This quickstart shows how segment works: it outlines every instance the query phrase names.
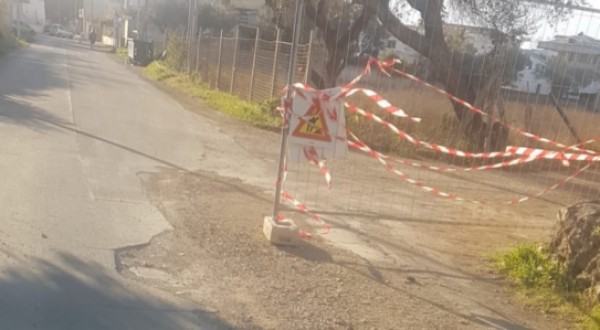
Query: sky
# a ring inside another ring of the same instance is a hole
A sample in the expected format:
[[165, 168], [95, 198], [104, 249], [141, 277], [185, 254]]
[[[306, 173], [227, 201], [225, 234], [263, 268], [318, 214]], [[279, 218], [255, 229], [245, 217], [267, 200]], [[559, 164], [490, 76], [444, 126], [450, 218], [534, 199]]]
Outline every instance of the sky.
[[[523, 48], [534, 48], [539, 41], [552, 40], [555, 35], [575, 35], [581, 32], [593, 38], [600, 39], [600, 13], [593, 13], [577, 10], [573, 10], [569, 16], [553, 26], [541, 22], [538, 30], [528, 37], [528, 42], [524, 42]], [[415, 24], [420, 16], [417, 12], [406, 6], [403, 9], [402, 20], [409, 24]], [[600, 0], [588, 0], [587, 7], [600, 9]], [[460, 14], [454, 15], [450, 13], [451, 20], [455, 23], [468, 24], [460, 20]], [[396, 3], [401, 3], [401, 0], [396, 0]]]

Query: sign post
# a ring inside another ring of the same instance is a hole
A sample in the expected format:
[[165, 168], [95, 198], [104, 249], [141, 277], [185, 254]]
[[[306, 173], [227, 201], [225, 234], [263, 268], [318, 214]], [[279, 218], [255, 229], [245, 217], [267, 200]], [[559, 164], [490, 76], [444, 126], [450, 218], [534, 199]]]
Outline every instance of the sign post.
[[276, 185], [274, 205], [272, 217], [265, 218], [265, 222], [263, 228], [263, 232], [272, 243], [277, 244], [292, 244], [296, 238], [298, 229], [293, 223], [289, 222], [277, 223], [280, 208], [282, 188], [285, 166], [285, 158], [287, 146], [287, 140], [290, 128], [290, 120], [292, 113], [293, 88], [292, 87], [297, 56], [297, 51], [304, 9], [304, 0], [296, 0], [294, 24], [292, 40], [291, 56], [288, 68], [287, 87], [287, 93], [284, 102], [284, 118], [282, 128], [279, 162]]

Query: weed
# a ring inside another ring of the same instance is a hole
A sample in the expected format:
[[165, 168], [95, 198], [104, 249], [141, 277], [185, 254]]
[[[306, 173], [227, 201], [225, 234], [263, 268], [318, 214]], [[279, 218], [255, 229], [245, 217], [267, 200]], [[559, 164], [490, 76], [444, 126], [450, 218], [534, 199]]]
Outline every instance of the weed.
[[128, 50], [125, 48], [117, 48], [115, 51], [115, 55], [119, 57], [119, 58], [126, 59], [128, 58]]
[[502, 255], [498, 258], [498, 269], [527, 288], [546, 288], [567, 289], [565, 277], [557, 263], [553, 261], [542, 246], [538, 246], [531, 244], [524, 244], [518, 246], [506, 254]]
[[532, 307], [541, 309], [546, 313], [556, 313], [566, 318], [580, 322], [583, 329], [600, 330], [600, 305], [590, 300], [588, 296], [582, 293], [575, 291], [564, 271], [556, 261], [551, 257], [543, 246], [532, 244], [521, 244], [507, 252], [494, 257], [496, 268], [517, 284], [519, 289], [518, 296], [523, 303]]

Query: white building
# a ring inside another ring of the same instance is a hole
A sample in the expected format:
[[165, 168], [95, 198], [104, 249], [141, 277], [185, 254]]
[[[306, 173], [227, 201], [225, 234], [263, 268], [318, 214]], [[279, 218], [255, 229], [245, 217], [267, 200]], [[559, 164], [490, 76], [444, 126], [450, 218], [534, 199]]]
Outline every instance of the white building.
[[[22, 3], [21, 21], [33, 26], [43, 26], [45, 23], [45, 5], [44, 0], [30, 0]], [[13, 12], [12, 15], [13, 19], [19, 19], [19, 16], [17, 3], [15, 0], [12, 7]]]
[[517, 78], [509, 86], [505, 86], [504, 89], [525, 93], [529, 93], [543, 95], [549, 95], [552, 90], [552, 82], [546, 73], [548, 69], [547, 66], [557, 54], [555, 52], [539, 49], [526, 50], [529, 57], [530, 63], [524, 69], [517, 73]]
[[[444, 24], [444, 33], [447, 41], [451, 47], [453, 46], [477, 55], [487, 54], [493, 49], [493, 45], [491, 35], [492, 31], [485, 28], [471, 26], [452, 24]], [[420, 54], [394, 37], [389, 35], [386, 41], [385, 39], [383, 52], [389, 51], [393, 51], [397, 57], [409, 63], [413, 63], [420, 59]], [[422, 34], [424, 33], [422, 27], [411, 26], [411, 28]]]

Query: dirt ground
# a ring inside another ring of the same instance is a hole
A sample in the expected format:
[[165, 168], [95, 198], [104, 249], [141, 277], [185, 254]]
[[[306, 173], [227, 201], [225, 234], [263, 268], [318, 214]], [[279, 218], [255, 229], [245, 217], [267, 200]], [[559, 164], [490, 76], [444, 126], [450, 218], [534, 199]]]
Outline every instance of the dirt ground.
[[[545, 241], [551, 233], [558, 209], [572, 202], [600, 195], [600, 171], [595, 169], [537, 200], [520, 206], [457, 204], [434, 198], [408, 186], [371, 159], [352, 152], [346, 160], [330, 162], [329, 167], [334, 179], [334, 191], [328, 192], [318, 170], [308, 165], [291, 166], [286, 189], [321, 215], [332, 227], [332, 232], [305, 240], [303, 246], [292, 248], [272, 247], [262, 235], [262, 219], [272, 208], [272, 185], [249, 186], [243, 174], [232, 178], [205, 171], [188, 172], [166, 168], [154, 173], [139, 173], [149, 197], [174, 228], [157, 236], [147, 245], [122, 249], [116, 253], [118, 268], [123, 275], [196, 301], [236, 329], [572, 329], [572, 322], [538, 310], [526, 310], [513, 300], [515, 290], [489, 268], [489, 255], [522, 241]], [[446, 175], [402, 167], [409, 175], [442, 189], [480, 199], [507, 200], [544, 189], [574, 170], [473, 173], [466, 176]], [[271, 167], [275, 166], [278, 136], [274, 133], [258, 130], [206, 108], [200, 102], [167, 90], [185, 106], [201, 115], [232, 137], [234, 142]], [[304, 229], [317, 233], [322, 228], [297, 213], [289, 214]]]

